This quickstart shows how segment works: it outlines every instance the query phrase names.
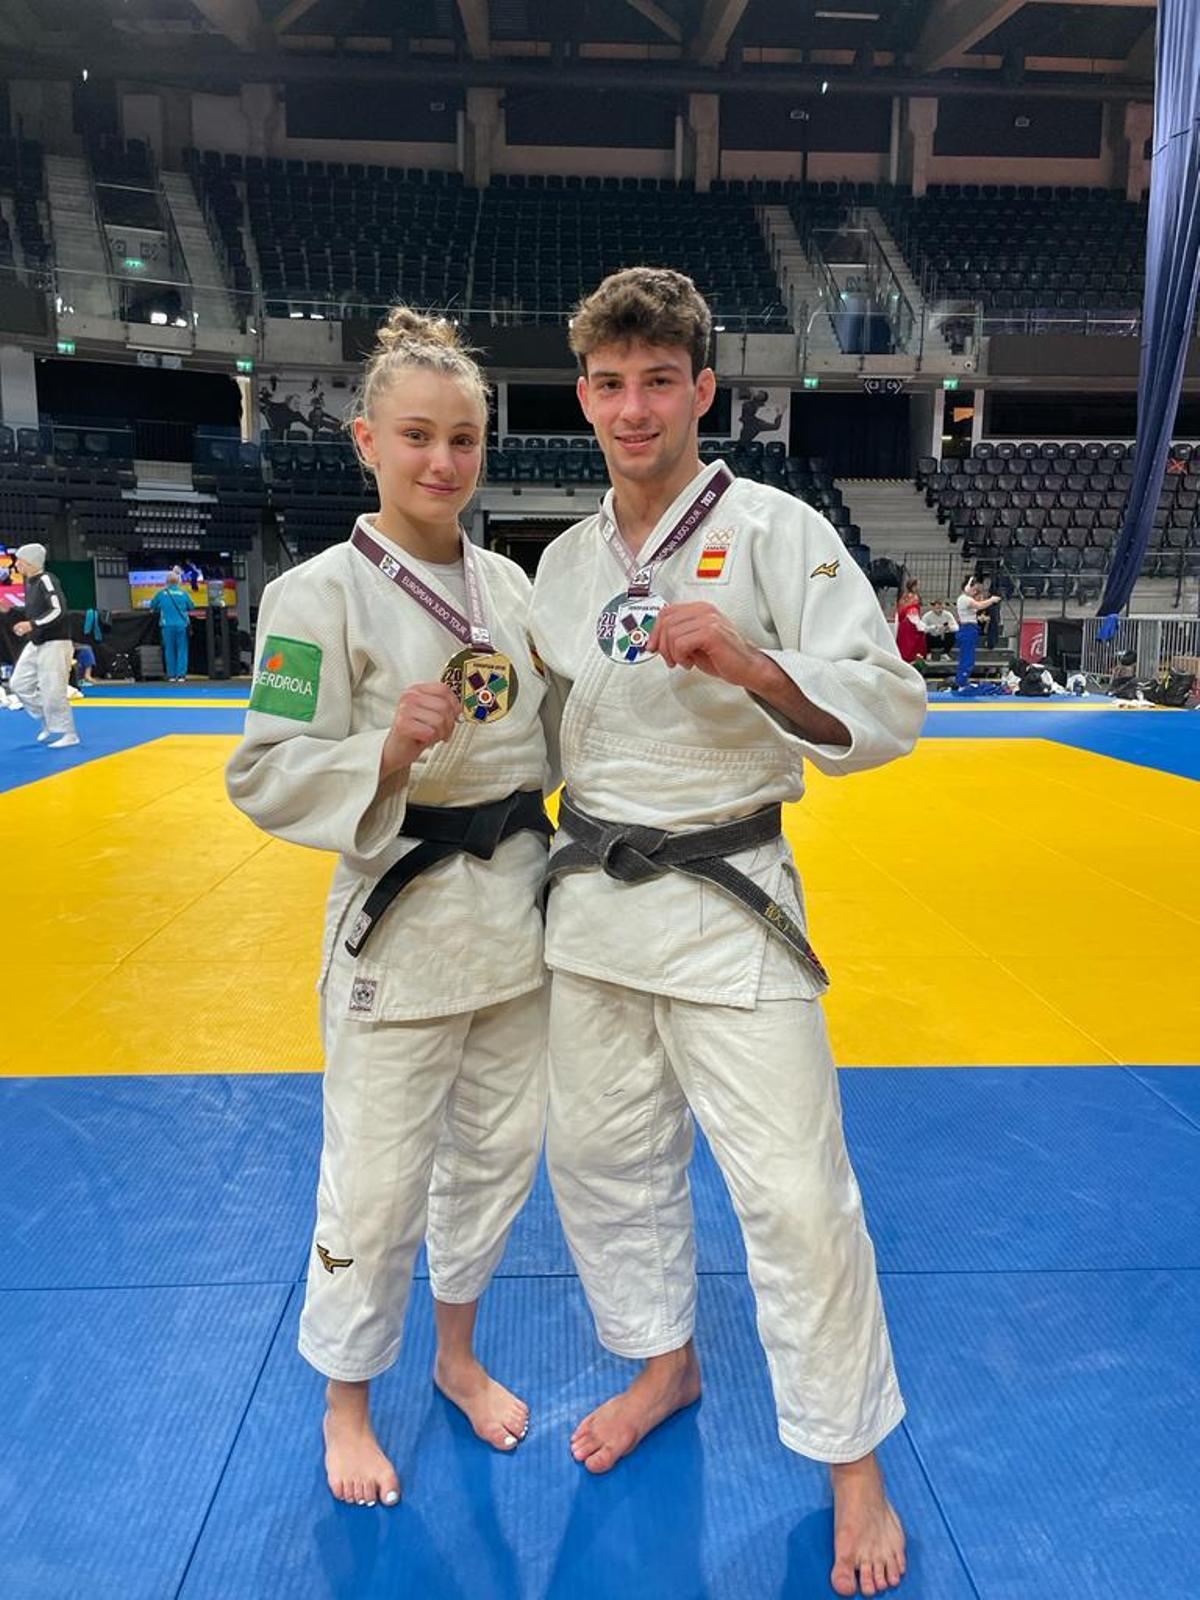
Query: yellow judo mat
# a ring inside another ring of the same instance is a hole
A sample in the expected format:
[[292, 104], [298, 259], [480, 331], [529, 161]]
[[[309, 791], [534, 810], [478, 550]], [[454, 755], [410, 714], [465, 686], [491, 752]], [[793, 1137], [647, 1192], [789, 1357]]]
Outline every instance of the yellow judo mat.
[[[840, 782], [812, 772], [809, 796], [785, 816], [806, 884], [811, 937], [834, 976], [827, 1006], [838, 1060], [845, 1065], [1163, 1064], [1194, 1061], [1200, 1033], [1200, 995], [1184, 969], [1200, 933], [1200, 810], [1194, 781], [1042, 739], [927, 738], [906, 761]], [[227, 803], [222, 774], [234, 737], [180, 734], [163, 737], [0, 794], [0, 832], [10, 843], [3, 872], [12, 941], [10, 1007], [29, 999], [37, 1026], [7, 1029], [0, 1051], [0, 1074], [310, 1071], [320, 1068], [314, 984], [330, 858], [267, 839]]]

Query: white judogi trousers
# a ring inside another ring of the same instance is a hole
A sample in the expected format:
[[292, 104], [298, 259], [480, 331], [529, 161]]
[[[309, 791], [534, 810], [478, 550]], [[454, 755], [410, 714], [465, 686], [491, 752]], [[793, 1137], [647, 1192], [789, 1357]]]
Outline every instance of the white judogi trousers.
[[426, 1234], [432, 1293], [444, 1303], [470, 1303], [481, 1296], [502, 1256], [509, 1230], [533, 1183], [544, 1131], [547, 988], [543, 987], [492, 1007], [428, 1021], [373, 1022], [325, 1013], [324, 1144], [321, 1161], [316, 1224], [298, 1349], [312, 1365], [329, 1378], [355, 1382], [375, 1377], [393, 1363], [398, 1354], [415, 1258]]
[[70, 640], [49, 640], [38, 644], [28, 643], [21, 652], [13, 671], [9, 686], [28, 713], [54, 735], [73, 735], [76, 730], [68, 693], [69, 677], [73, 656], [73, 646]]
[[752, 1009], [689, 1002], [558, 971], [552, 978], [548, 1160], [558, 1208], [604, 1346], [623, 1356], [643, 1359], [678, 1348], [693, 1336], [696, 1292], [695, 1260], [688, 1175], [694, 1112], [722, 1169], [741, 1225], [784, 1445], [827, 1463], [857, 1460], [875, 1448], [904, 1415], [858, 1186], [845, 1149], [837, 1078], [820, 1003], [800, 1000], [762, 1001]]

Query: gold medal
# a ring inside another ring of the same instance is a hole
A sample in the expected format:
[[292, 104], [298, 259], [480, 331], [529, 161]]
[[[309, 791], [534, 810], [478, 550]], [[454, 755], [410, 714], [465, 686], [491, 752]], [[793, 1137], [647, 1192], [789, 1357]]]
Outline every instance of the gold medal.
[[449, 686], [461, 704], [466, 720], [483, 723], [497, 721], [507, 714], [515, 702], [518, 691], [518, 682], [513, 662], [501, 652], [468, 648], [458, 652], [447, 664], [441, 676], [441, 681]]

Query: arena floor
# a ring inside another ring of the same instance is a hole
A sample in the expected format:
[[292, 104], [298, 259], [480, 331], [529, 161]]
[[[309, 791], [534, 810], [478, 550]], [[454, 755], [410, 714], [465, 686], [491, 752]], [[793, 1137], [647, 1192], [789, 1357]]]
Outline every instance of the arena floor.
[[[577, 1417], [626, 1379], [623, 1364], [597, 1347], [543, 1179], [521, 1218], [480, 1322], [489, 1364], [534, 1407], [532, 1434], [512, 1458], [490, 1452], [429, 1383], [433, 1326], [426, 1282], [417, 1283], [402, 1360], [378, 1385], [378, 1421], [407, 1486], [400, 1509], [365, 1511], [332, 1502], [320, 1471], [320, 1380], [294, 1352], [321, 1133], [314, 973], [327, 860], [266, 839], [225, 802], [221, 771], [240, 724], [244, 687], [165, 691], [95, 691], [77, 713], [84, 744], [64, 758], [35, 745], [29, 719], [0, 712], [0, 807], [11, 937], [0, 1103], [0, 1316], [11, 1383], [0, 1472], [0, 1595], [18, 1600], [316, 1600], [321, 1597], [805, 1600], [827, 1594], [831, 1522], [825, 1473], [779, 1446], [739, 1237], [724, 1187], [703, 1146], [694, 1171], [706, 1396], [602, 1480], [571, 1462], [566, 1441]], [[835, 976], [829, 1006], [851, 1145], [875, 1239], [909, 1417], [883, 1449], [894, 1497], [909, 1529], [912, 1600], [1137, 1600], [1199, 1593], [1200, 1340], [1194, 1311], [1200, 1244], [1200, 992], [1193, 974], [1200, 921], [1200, 716], [1082, 704], [937, 704], [911, 760], [843, 783], [819, 777], [787, 823], [806, 881], [814, 940]]]

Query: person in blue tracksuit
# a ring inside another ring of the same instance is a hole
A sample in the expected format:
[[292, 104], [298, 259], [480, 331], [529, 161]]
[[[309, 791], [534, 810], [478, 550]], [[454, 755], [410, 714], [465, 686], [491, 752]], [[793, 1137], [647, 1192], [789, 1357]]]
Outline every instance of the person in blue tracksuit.
[[150, 609], [157, 613], [162, 637], [165, 671], [168, 682], [182, 682], [186, 680], [188, 665], [188, 628], [192, 599], [182, 584], [181, 568], [171, 569], [167, 585], [150, 601]]

